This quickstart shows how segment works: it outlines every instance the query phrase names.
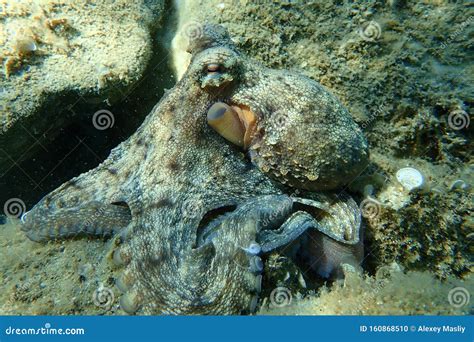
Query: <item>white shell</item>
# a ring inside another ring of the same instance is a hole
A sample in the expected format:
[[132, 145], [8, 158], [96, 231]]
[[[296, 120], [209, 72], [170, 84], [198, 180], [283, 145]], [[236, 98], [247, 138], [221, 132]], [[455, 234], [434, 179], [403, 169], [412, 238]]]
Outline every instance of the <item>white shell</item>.
[[406, 167], [401, 169], [396, 172], [396, 177], [399, 182], [406, 190], [410, 191], [416, 188], [422, 187], [424, 183], [424, 178], [420, 171], [414, 168], [410, 167]]
[[32, 52], [37, 50], [37, 46], [35, 42], [28, 42], [25, 46], [26, 50], [30, 52]]

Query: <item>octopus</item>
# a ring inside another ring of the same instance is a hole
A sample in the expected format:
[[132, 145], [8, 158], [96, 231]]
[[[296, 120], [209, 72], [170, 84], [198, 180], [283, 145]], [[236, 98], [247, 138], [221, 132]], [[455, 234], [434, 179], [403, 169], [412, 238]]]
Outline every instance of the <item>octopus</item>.
[[129, 314], [252, 314], [259, 307], [265, 258], [270, 252], [281, 251], [306, 261], [314, 271], [326, 278], [335, 274], [343, 263], [359, 264], [363, 254], [360, 210], [354, 200], [340, 189], [357, 177], [368, 163], [368, 145], [361, 130], [338, 99], [316, 81], [294, 72], [266, 68], [237, 50], [224, 26], [204, 24], [200, 35], [189, 41], [188, 51], [193, 57], [182, 79], [166, 93], [133, 135], [113, 149], [107, 159], [94, 169], [68, 181], [39, 201], [22, 219], [22, 230], [29, 239], [38, 242], [86, 236], [114, 238], [113, 248], [107, 261], [119, 269], [116, 286], [121, 291], [120, 308]]

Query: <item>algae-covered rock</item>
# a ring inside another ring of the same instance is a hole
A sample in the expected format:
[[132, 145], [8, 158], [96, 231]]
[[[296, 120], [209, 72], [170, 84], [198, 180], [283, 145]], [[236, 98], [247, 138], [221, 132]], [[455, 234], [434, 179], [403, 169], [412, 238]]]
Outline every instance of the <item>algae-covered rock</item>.
[[160, 22], [164, 1], [127, 0], [113, 1], [61, 1], [33, 0], [13, 1], [6, 0], [0, 6], [0, 61], [2, 65], [0, 76], [0, 145], [4, 152], [0, 156], [0, 163], [27, 151], [28, 136], [47, 131], [49, 135], [54, 135], [57, 128], [65, 125], [75, 113], [66, 109], [81, 101], [85, 103], [113, 102], [124, 95], [131, 86], [141, 78], [152, 54], [151, 34]]
[[[378, 265], [396, 261], [407, 269], [413, 270], [428, 271], [444, 279], [452, 275], [466, 276], [471, 272], [470, 267], [471, 246], [473, 223], [471, 214], [474, 208], [471, 191], [466, 184], [473, 184], [472, 165], [460, 163], [444, 163], [434, 164], [420, 158], [403, 159], [389, 158], [375, 154], [378, 165], [367, 172], [367, 176], [361, 178], [360, 184], [372, 184], [374, 189], [370, 196], [362, 201], [361, 207], [366, 217], [366, 233], [367, 248], [370, 252], [369, 258]], [[423, 174], [424, 182], [423, 187], [410, 190], [406, 189], [395, 176], [397, 172], [408, 165]], [[371, 205], [373, 209], [365, 212], [365, 208]]]

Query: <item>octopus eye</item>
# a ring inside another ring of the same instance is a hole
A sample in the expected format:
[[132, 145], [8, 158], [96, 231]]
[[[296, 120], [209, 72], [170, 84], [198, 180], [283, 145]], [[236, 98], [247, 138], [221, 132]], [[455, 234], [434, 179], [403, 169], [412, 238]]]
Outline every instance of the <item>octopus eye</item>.
[[238, 71], [239, 69], [237, 64], [238, 60], [234, 58], [222, 56], [219, 60], [210, 62], [206, 62], [200, 66], [201, 79], [200, 77], [201, 84], [201, 88], [208, 90], [223, 89], [228, 86], [235, 83], [237, 81]]
[[220, 73], [221, 71], [221, 65], [220, 65], [216, 63], [212, 63], [207, 65], [207, 70], [208, 74], [213, 74]]

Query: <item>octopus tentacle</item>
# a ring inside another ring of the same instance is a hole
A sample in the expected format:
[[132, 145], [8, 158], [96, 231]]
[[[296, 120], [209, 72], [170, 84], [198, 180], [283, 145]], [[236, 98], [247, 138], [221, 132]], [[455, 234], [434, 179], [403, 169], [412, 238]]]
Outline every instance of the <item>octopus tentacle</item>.
[[105, 236], [110, 236], [126, 227], [130, 223], [132, 216], [132, 209], [128, 203], [133, 203], [128, 196], [127, 185], [123, 180], [128, 178], [135, 168], [124, 156], [129, 142], [125, 142], [114, 149], [107, 160], [95, 169], [81, 175], [65, 183], [55, 190], [47, 195], [30, 210], [22, 219], [21, 229], [31, 240], [39, 242], [43, 241], [67, 238], [78, 235]]
[[286, 214], [290, 213], [284, 223], [276, 229], [264, 229], [257, 234], [257, 239], [263, 253], [268, 253], [276, 249], [290, 245], [286, 252], [294, 257], [298, 254], [320, 275], [325, 278], [341, 275], [341, 265], [348, 262], [359, 268], [363, 255], [362, 234], [363, 230], [361, 224], [359, 208], [351, 198], [346, 196], [324, 195], [312, 195], [318, 199], [291, 197], [292, 205]]
[[[117, 282], [117, 286], [125, 292], [122, 302], [124, 311], [128, 313], [144, 313], [159, 312], [167, 314], [239, 313], [246, 307], [248, 313], [256, 309], [258, 295], [261, 290], [263, 263], [258, 249], [253, 253], [248, 253], [249, 248], [254, 242], [258, 231], [264, 227], [278, 227], [288, 213], [291, 201], [287, 195], [267, 195], [244, 201], [234, 211], [216, 218], [217, 223], [213, 222], [209, 223], [214, 233], [199, 243], [198, 228], [195, 226], [196, 233], [186, 237], [175, 235], [176, 240], [164, 241], [158, 236], [142, 235], [136, 236], [127, 243], [134, 250], [141, 250], [141, 260], [132, 260], [129, 266]], [[140, 225], [147, 226], [146, 222], [163, 220], [163, 212], [155, 211], [146, 214]], [[181, 250], [171, 253], [168, 245], [183, 246]], [[183, 245], [178, 240], [182, 238], [188, 239]], [[141, 279], [140, 283], [134, 283], [133, 278]], [[225, 279], [225, 282], [216, 282], [216, 279]], [[201, 276], [196, 279], [196, 273]]]
[[[27, 214], [21, 229], [31, 241], [40, 242], [73, 237], [77, 235], [85, 235], [109, 237], [122, 229], [128, 225], [131, 219], [130, 210], [126, 207], [110, 204], [103, 204], [96, 201], [70, 208], [66, 208], [60, 211], [55, 211], [48, 215], [39, 210], [35, 210]], [[37, 222], [44, 221], [44, 225], [31, 224], [31, 222]]]
[[[364, 250], [363, 245], [363, 227], [361, 221], [361, 216], [359, 207], [351, 197], [343, 193], [338, 196], [331, 194], [325, 194], [311, 195], [318, 200], [316, 201], [325, 203], [326, 208], [321, 214], [317, 215], [318, 221], [318, 225], [316, 230], [308, 230], [307, 238], [301, 245], [299, 252], [306, 264], [310, 265], [312, 269], [325, 278], [339, 278], [343, 276], [342, 267], [344, 263], [353, 265], [357, 269], [361, 269], [361, 263], [363, 259]], [[295, 199], [296, 201], [305, 203], [307, 205], [315, 201], [309, 198], [309, 200]]]

